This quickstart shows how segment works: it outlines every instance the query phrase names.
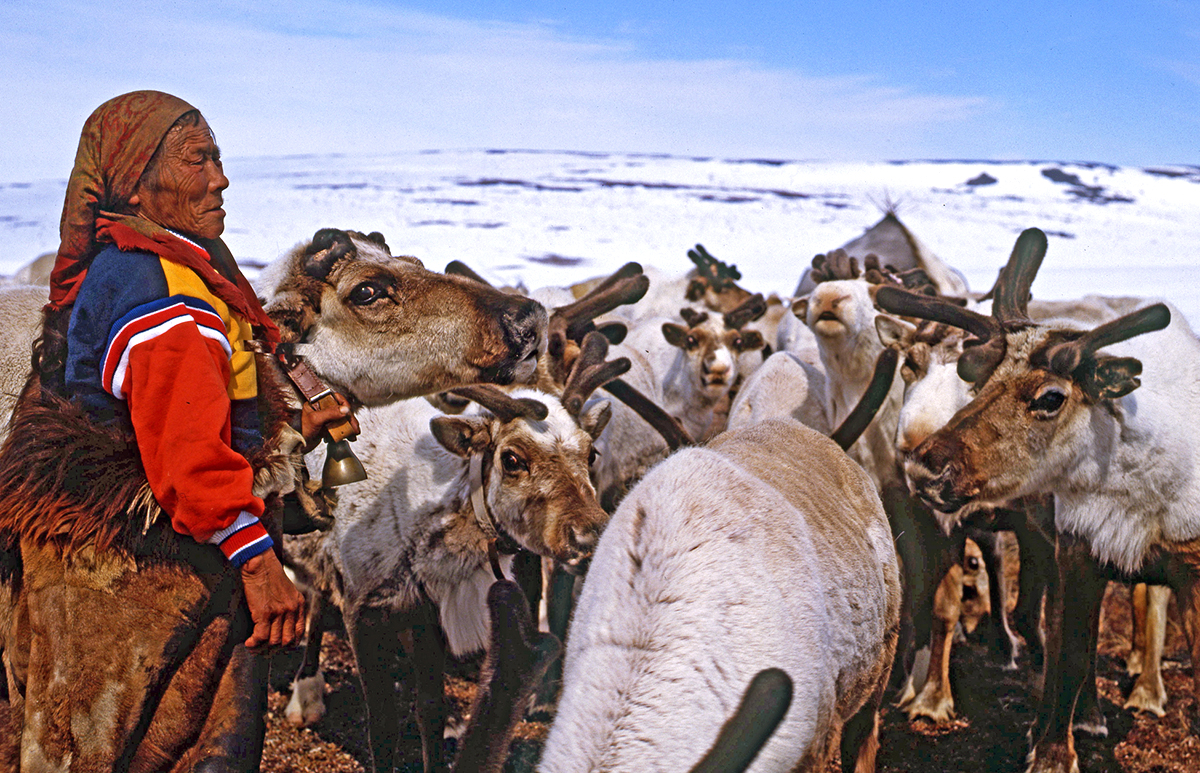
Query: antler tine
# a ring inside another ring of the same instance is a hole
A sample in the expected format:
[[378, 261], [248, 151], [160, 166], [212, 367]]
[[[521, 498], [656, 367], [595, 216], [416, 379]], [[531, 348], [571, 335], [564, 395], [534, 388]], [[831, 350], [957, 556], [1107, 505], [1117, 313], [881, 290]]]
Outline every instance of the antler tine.
[[878, 357], [871, 381], [859, 402], [842, 423], [830, 436], [843, 450], [847, 450], [858, 438], [874, 418], [887, 396], [893, 382], [900, 353], [895, 348], [884, 348]]
[[[554, 309], [550, 316], [549, 331], [560, 331], [569, 339], [578, 341], [594, 328], [593, 319], [622, 305], [635, 303], [643, 298], [649, 287], [649, 278], [642, 274], [636, 263], [626, 266], [582, 298], [570, 304]], [[631, 266], [637, 267], [638, 273], [619, 275]]]
[[761, 293], [756, 293], [734, 309], [724, 315], [724, 322], [727, 329], [739, 329], [749, 323], [762, 317], [767, 312], [767, 303]]
[[1075, 370], [1086, 357], [1107, 346], [1147, 333], [1163, 329], [1169, 325], [1171, 318], [1170, 310], [1163, 303], [1157, 303], [1103, 324], [1085, 333], [1077, 339], [1056, 345], [1047, 353], [1051, 370], [1062, 375], [1068, 374]]
[[889, 285], [879, 287], [875, 297], [876, 304], [885, 311], [903, 316], [914, 317], [945, 323], [965, 330], [978, 338], [980, 342], [967, 342], [956, 366], [960, 377], [972, 383], [985, 381], [1002, 359], [1006, 351], [1006, 341], [1001, 321], [967, 309], [948, 299], [918, 294]]
[[631, 366], [630, 360], [624, 357], [618, 358], [610, 362], [606, 361], [608, 349], [608, 341], [600, 332], [592, 331], [584, 337], [579, 354], [566, 381], [560, 400], [568, 412], [575, 416], [579, 415], [584, 403], [597, 388], [628, 371]]
[[483, 285], [491, 287], [491, 283], [489, 282], [460, 260], [452, 260], [446, 267], [444, 273], [448, 275], [455, 275], [465, 277]]
[[694, 328], [707, 320], [708, 316], [707, 312], [702, 312], [690, 307], [682, 307], [680, 310], [680, 316], [690, 328]]
[[1002, 270], [994, 288], [993, 317], [1003, 322], [1028, 320], [1027, 307], [1031, 286], [1047, 251], [1047, 237], [1040, 229], [1030, 228], [1020, 233], [1008, 262]]
[[998, 321], [992, 318], [958, 305], [950, 300], [916, 293], [891, 285], [884, 285], [879, 288], [875, 296], [876, 305], [888, 312], [902, 316], [921, 318], [945, 323], [966, 330], [977, 337], [985, 340], [1001, 334], [1002, 330]]
[[639, 263], [631, 261], [627, 263], [608, 277], [603, 280], [583, 297], [588, 297], [608, 291], [612, 285], [620, 280], [625, 279], [636, 278], [644, 273], [644, 269]]
[[504, 423], [519, 418], [543, 420], [548, 416], [548, 408], [539, 401], [529, 398], [515, 398], [493, 387], [484, 385], [471, 385], [452, 390], [454, 393], [475, 401], [491, 412]]

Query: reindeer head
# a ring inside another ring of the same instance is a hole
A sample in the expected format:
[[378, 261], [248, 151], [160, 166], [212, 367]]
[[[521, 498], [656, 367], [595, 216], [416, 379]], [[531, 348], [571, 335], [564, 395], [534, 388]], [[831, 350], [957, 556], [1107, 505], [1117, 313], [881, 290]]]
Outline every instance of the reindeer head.
[[[962, 328], [972, 334], [957, 364], [957, 374], [974, 385], [975, 397], [942, 428], [928, 437], [906, 457], [905, 470], [913, 490], [939, 512], [951, 515], [968, 505], [995, 504], [1021, 495], [1039, 493], [1081, 452], [1094, 411], [1110, 410], [1105, 403], [1137, 389], [1142, 365], [1137, 359], [1104, 355], [1099, 349], [1167, 326], [1171, 313], [1163, 304], [1155, 304], [1110, 321], [1088, 332], [1034, 323], [1027, 314], [1029, 290], [1046, 250], [1046, 236], [1035, 228], [1022, 232], [995, 288], [991, 318], [941, 300], [889, 288], [881, 289], [876, 298], [881, 307], [893, 313], [936, 320]], [[957, 518], [942, 519], [948, 528]]]
[[500, 529], [530, 551], [576, 565], [590, 554], [608, 517], [599, 505], [590, 478], [590, 465], [595, 456], [594, 443], [610, 419], [611, 409], [608, 400], [586, 400], [594, 389], [629, 369], [628, 359], [604, 362], [608, 344], [599, 332], [588, 333], [560, 397], [554, 399], [539, 390], [518, 390], [509, 395], [487, 387], [470, 387], [455, 391], [483, 405], [489, 413], [478, 416], [442, 416], [431, 421], [432, 433], [445, 448], [465, 458], [482, 456], [485, 500]]
[[970, 402], [969, 385], [958, 376], [956, 367], [965, 335], [961, 330], [941, 323], [925, 321], [915, 326], [903, 320], [880, 314], [875, 320], [876, 330], [883, 345], [896, 350], [900, 357], [900, 373], [905, 385], [903, 403], [898, 418], [896, 442], [897, 449], [902, 455], [911, 452], [928, 436], [947, 423], [957, 410]]
[[265, 308], [280, 327], [284, 341], [305, 344], [303, 354], [315, 371], [334, 386], [365, 405], [378, 404], [477, 382], [509, 383], [531, 375], [546, 327], [546, 311], [532, 300], [502, 293], [464, 278], [430, 272], [414, 257], [393, 257], [381, 234], [324, 229], [285, 258], [274, 287], [268, 289]]
[[745, 352], [761, 349], [766, 345], [760, 332], [743, 328], [747, 324], [766, 313], [766, 304], [761, 294], [756, 294], [736, 309], [724, 315], [697, 311], [691, 308], [682, 308], [680, 313], [686, 324], [663, 323], [662, 330], [667, 342], [683, 351], [695, 386], [709, 398], [719, 397], [732, 387], [738, 376], [738, 356]]

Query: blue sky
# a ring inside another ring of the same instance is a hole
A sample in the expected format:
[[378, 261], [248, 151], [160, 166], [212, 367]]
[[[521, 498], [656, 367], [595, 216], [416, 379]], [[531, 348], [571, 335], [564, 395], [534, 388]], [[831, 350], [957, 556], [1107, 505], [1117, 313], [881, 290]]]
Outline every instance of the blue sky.
[[1039, 3], [1025, 1], [920, 3], [879, 0], [753, 2], [479, 2], [471, 0], [381, 0], [276, 2], [139, 0], [6, 0], [0, 6], [0, 96], [9, 113], [0, 126], [0, 182], [66, 177], [83, 120], [105, 98], [140, 87], [172, 91], [202, 108], [228, 156], [488, 147], [648, 152], [701, 156], [850, 160], [953, 158], [1080, 160], [1126, 165], [1200, 164], [1200, 4], [1189, 0]]

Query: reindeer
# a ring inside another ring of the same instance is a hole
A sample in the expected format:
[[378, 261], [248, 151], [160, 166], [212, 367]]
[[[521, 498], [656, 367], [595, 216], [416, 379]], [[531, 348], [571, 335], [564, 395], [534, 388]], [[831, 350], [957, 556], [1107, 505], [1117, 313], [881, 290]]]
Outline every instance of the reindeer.
[[570, 628], [562, 699], [538, 769], [544, 772], [682, 770], [694, 764], [753, 674], [768, 665], [782, 668], [796, 684], [796, 698], [783, 722], [756, 760], [754, 770], [822, 770], [838, 751], [832, 739], [840, 731], [843, 769], [873, 770], [878, 709], [893, 657], [899, 622], [900, 590], [896, 556], [887, 522], [871, 479], [828, 438], [792, 420], [772, 420], [719, 435], [704, 447], [680, 450], [652, 469], [622, 502], [599, 543]]
[[742, 354], [762, 349], [766, 342], [759, 332], [744, 329], [746, 324], [764, 313], [767, 305], [761, 295], [755, 295], [741, 306], [725, 315], [698, 312], [688, 307], [679, 310], [685, 325], [661, 318], [646, 320], [632, 330], [625, 343], [644, 355], [662, 389], [663, 408], [678, 419], [694, 440], [705, 440], [723, 429], [728, 409], [727, 402], [739, 376], [739, 359]]
[[[1071, 733], [1074, 704], [1094, 662], [1100, 603], [1107, 579], [1115, 575], [1167, 582], [1177, 592], [1190, 640], [1195, 694], [1200, 708], [1200, 477], [1194, 429], [1186, 406], [1200, 400], [1200, 343], [1181, 315], [1162, 302], [1149, 305], [1088, 330], [1031, 320], [1027, 312], [1028, 292], [1046, 251], [1046, 236], [1035, 228], [1022, 232], [996, 286], [991, 317], [895, 289], [881, 290], [876, 300], [890, 312], [933, 319], [965, 329], [976, 338], [958, 360], [958, 375], [974, 384], [975, 396], [951, 420], [905, 457], [905, 472], [914, 491], [931, 505], [944, 525], [954, 525], [973, 509], [1025, 495], [1053, 494], [1056, 508], [1058, 589], [1047, 604], [1048, 633], [1044, 698], [1031, 734], [1031, 771], [1068, 771], [1078, 768]], [[1065, 603], [1065, 588], [1072, 589], [1071, 603]]]

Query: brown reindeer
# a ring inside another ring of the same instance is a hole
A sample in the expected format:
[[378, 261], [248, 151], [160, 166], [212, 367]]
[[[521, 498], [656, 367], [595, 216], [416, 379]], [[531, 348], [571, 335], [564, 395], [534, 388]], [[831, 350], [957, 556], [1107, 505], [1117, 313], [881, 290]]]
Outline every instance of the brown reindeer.
[[953, 524], [971, 509], [1025, 495], [1054, 494], [1059, 583], [1047, 605], [1048, 633], [1044, 698], [1032, 733], [1032, 771], [1069, 771], [1078, 767], [1070, 730], [1076, 699], [1094, 663], [1100, 604], [1108, 578], [1135, 578], [1170, 584], [1178, 594], [1190, 638], [1195, 696], [1200, 707], [1200, 513], [1200, 468], [1194, 415], [1186, 408], [1200, 399], [1200, 343], [1181, 316], [1159, 302], [1087, 330], [1031, 321], [1027, 312], [1029, 290], [1046, 250], [1046, 236], [1035, 228], [1022, 232], [997, 284], [991, 317], [898, 290], [881, 290], [876, 302], [895, 313], [926, 317], [967, 329], [977, 339], [958, 360], [959, 376], [975, 384], [975, 398], [906, 457], [905, 470], [914, 490], [936, 510], [944, 524]]

